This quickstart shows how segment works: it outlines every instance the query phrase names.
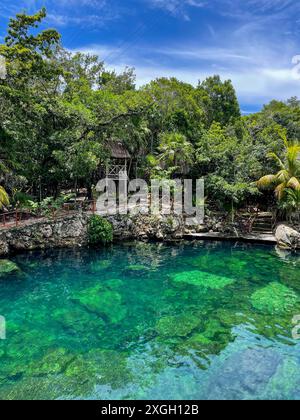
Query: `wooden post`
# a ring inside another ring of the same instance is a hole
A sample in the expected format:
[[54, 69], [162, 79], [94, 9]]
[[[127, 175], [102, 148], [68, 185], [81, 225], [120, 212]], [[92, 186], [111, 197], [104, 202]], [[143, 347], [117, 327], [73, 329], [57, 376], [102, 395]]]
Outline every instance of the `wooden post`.
[[16, 209], [15, 216], [16, 228], [18, 225], [18, 212]]

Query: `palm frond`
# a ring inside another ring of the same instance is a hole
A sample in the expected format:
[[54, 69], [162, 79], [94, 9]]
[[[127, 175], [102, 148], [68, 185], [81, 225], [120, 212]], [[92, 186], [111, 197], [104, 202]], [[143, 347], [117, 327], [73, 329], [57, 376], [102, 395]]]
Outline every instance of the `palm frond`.
[[296, 177], [292, 177], [287, 184], [287, 187], [293, 189], [293, 190], [297, 190], [300, 189], [300, 182]]
[[296, 175], [299, 173], [300, 167], [300, 163], [299, 159], [300, 153], [300, 146], [298, 145], [291, 145], [287, 150], [287, 161], [289, 170], [291, 174], [292, 175]]
[[276, 177], [279, 183], [288, 182], [290, 178], [290, 175], [288, 171], [284, 169], [284, 170], [279, 171], [276, 175]]
[[267, 154], [267, 157], [274, 160], [279, 166], [283, 171], [285, 168], [285, 166], [281, 159], [280, 160], [279, 156], [272, 152], [271, 152]]
[[7, 193], [4, 188], [0, 186], [0, 209], [4, 208], [2, 207], [4, 206], [8, 206], [10, 204], [9, 197]]
[[259, 179], [257, 182], [257, 184], [258, 188], [263, 189], [268, 189], [274, 187], [275, 184], [276, 186], [277, 181], [277, 177], [274, 175], [267, 175]]
[[296, 190], [294, 190], [290, 188], [289, 187], [286, 191], [285, 198], [282, 202], [281, 204], [281, 208], [282, 208], [289, 211], [299, 212], [300, 208], [300, 189]]
[[285, 133], [281, 132], [279, 135], [283, 142], [286, 148], [286, 150], [289, 146], [290, 145], [286, 135]]
[[286, 188], [286, 184], [285, 183], [281, 183], [283, 184], [280, 184], [276, 187], [275, 192], [276, 196], [280, 202], [281, 201], [284, 199], [284, 196]]

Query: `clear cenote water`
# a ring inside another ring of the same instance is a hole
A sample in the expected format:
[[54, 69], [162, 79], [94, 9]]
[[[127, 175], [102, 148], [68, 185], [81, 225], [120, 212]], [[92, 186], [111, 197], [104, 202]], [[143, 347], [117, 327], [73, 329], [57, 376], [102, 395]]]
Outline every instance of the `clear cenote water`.
[[292, 339], [293, 317], [300, 314], [300, 256], [276, 252], [274, 248], [227, 243], [207, 243], [197, 242], [172, 245], [138, 243], [119, 245], [103, 250], [61, 250], [42, 253], [38, 252], [17, 256], [12, 259], [22, 269], [20, 274], [0, 279], [0, 315], [5, 316], [7, 324], [7, 340], [0, 340], [0, 399], [300, 399], [300, 341]]

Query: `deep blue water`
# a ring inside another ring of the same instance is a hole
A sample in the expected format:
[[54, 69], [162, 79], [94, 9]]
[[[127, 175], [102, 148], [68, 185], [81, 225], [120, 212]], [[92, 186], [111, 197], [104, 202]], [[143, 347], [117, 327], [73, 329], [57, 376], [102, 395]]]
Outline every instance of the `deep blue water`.
[[207, 243], [197, 242], [172, 245], [137, 243], [118, 245], [102, 250], [60, 250], [48, 252], [36, 252], [11, 258], [20, 267], [21, 273], [0, 278], [0, 314], [6, 318], [8, 339], [0, 341], [0, 399], [300, 399], [300, 340], [292, 339], [293, 317], [300, 314], [300, 256], [277, 252], [274, 248], [228, 243]]

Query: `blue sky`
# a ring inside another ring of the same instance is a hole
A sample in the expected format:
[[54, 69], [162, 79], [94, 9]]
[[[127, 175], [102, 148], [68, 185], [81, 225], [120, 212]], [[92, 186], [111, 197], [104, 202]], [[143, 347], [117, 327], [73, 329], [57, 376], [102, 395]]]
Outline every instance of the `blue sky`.
[[162, 76], [174, 76], [180, 79], [194, 84], [212, 74], [220, 74], [223, 79], [230, 78], [236, 87], [243, 112], [256, 111], [265, 103], [272, 99], [283, 99], [300, 94], [300, 80], [296, 78], [293, 72], [292, 57], [300, 54], [300, 0], [59, 0], [15, 0], [12, 5], [11, 0], [1, 0], [0, 9], [0, 38], [4, 35], [9, 17], [22, 10], [34, 12], [44, 5], [48, 11], [46, 26], [55, 27], [62, 33], [64, 46], [69, 49], [96, 53], [112, 67], [119, 71], [127, 65], [136, 68], [138, 86], [143, 84], [154, 78]]

